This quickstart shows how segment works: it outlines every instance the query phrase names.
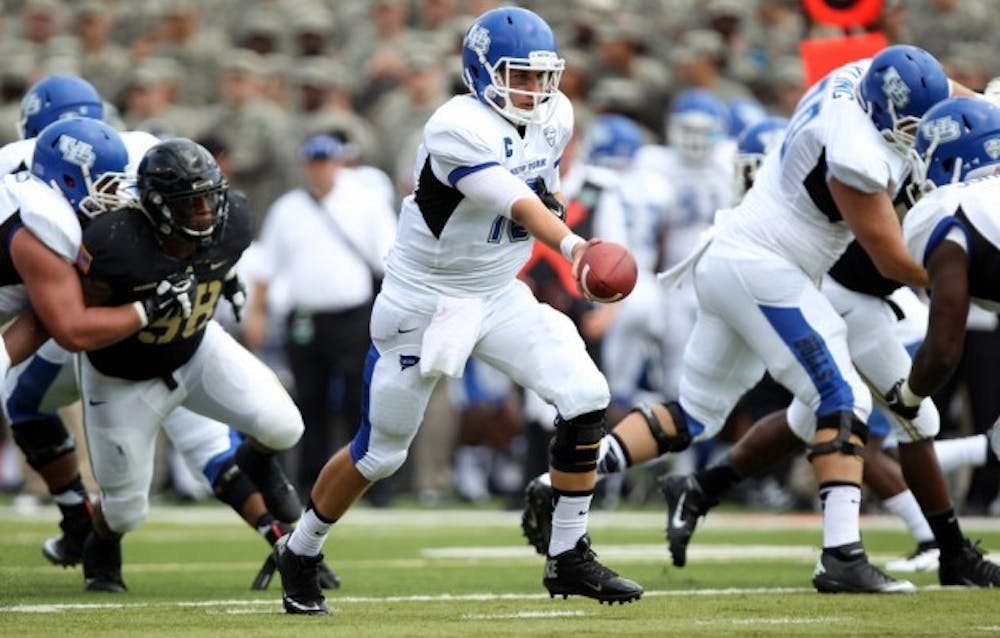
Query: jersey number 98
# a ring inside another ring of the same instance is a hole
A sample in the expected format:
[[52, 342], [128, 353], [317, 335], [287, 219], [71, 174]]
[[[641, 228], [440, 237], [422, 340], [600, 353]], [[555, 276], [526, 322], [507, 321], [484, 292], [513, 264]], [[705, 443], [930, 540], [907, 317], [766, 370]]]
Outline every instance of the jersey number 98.
[[188, 339], [204, 328], [208, 321], [212, 318], [223, 284], [217, 280], [205, 282], [199, 283], [196, 289], [191, 315], [186, 319], [178, 315], [160, 318], [138, 333], [139, 341], [146, 344], [167, 344], [179, 338]]

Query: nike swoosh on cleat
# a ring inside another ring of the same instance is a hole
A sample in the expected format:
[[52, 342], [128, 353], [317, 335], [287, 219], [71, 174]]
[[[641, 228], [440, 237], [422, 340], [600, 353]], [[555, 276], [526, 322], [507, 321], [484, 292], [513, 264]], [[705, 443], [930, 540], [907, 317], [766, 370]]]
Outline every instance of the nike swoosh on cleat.
[[592, 583], [585, 581], [580, 581], [589, 588], [598, 593], [602, 592], [604, 586], [600, 583]]
[[303, 604], [298, 602], [293, 599], [286, 597], [285, 601], [297, 609], [305, 611], [314, 611], [322, 609], [318, 603], [310, 604]]
[[686, 497], [686, 492], [683, 492], [678, 500], [676, 508], [671, 520], [671, 524], [675, 527], [680, 528], [684, 526], [685, 521], [682, 515], [683, 507]]

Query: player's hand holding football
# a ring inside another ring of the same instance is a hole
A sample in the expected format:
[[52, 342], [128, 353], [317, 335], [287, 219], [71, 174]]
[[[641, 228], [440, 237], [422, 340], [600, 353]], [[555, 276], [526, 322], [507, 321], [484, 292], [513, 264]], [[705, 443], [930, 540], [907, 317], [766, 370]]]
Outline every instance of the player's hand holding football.
[[176, 314], [186, 319], [191, 316], [197, 281], [193, 273], [181, 273], [177, 272], [170, 275], [159, 282], [154, 290], [153, 294], [141, 300], [148, 324], [158, 319]]
[[230, 303], [235, 317], [238, 323], [242, 320], [244, 307], [247, 299], [246, 288], [243, 282], [240, 278], [234, 265], [229, 271], [224, 278], [223, 283], [222, 294]]

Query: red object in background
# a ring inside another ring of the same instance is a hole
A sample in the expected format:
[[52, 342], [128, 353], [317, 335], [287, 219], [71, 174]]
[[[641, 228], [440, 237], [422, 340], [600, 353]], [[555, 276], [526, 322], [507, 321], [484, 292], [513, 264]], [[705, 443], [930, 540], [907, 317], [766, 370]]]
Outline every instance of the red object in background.
[[807, 86], [811, 86], [831, 71], [847, 63], [860, 59], [871, 57], [889, 45], [886, 36], [880, 32], [875, 32], [834, 38], [825, 38], [800, 41], [800, 55], [804, 66]]
[[804, 7], [811, 18], [816, 22], [849, 28], [871, 26], [877, 19], [882, 11], [884, 0], [803, 0]]

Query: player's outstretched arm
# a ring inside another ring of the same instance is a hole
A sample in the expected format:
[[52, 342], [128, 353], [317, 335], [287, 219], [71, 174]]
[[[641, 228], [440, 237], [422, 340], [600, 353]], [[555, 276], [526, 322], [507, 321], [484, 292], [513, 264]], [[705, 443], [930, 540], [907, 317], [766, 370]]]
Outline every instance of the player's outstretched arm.
[[87, 307], [79, 277], [73, 265], [45, 245], [28, 230], [20, 229], [13, 236], [10, 246], [12, 262], [24, 281], [33, 309], [52, 337], [63, 347], [72, 351], [92, 350], [107, 346], [132, 334], [143, 327], [147, 319], [135, 304], [112, 307]]
[[909, 257], [903, 240], [901, 228], [890, 197], [884, 192], [865, 193], [842, 182], [834, 177], [829, 177], [828, 184], [831, 195], [844, 220], [883, 276], [904, 283], [926, 288], [928, 282], [926, 270]]

